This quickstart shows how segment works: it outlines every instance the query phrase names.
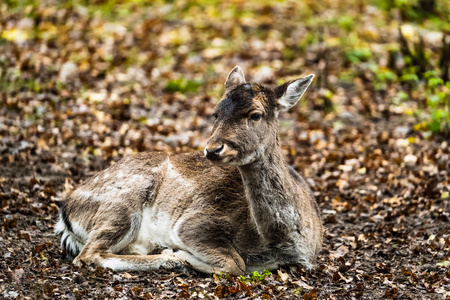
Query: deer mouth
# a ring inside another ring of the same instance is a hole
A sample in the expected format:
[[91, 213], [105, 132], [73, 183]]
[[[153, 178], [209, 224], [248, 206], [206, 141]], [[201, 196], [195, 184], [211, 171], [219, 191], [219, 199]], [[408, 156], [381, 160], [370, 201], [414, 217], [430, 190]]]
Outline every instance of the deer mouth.
[[225, 143], [222, 147], [217, 149], [211, 150], [206, 147], [204, 151], [205, 157], [209, 160], [215, 163], [221, 164], [225, 164], [229, 163], [234, 159], [237, 157], [238, 151], [234, 150], [227, 145]]
[[211, 158], [207, 157], [210, 161], [216, 164], [220, 164], [221, 165], [226, 164], [230, 164], [234, 161], [232, 160], [236, 157], [229, 155], [225, 156]]

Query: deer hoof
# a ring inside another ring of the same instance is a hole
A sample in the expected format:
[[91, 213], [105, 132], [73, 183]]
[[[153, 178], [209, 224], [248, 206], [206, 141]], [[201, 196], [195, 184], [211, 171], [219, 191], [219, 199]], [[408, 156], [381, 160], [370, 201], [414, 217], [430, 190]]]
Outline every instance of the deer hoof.
[[173, 257], [170, 258], [172, 259], [167, 260], [161, 264], [161, 269], [164, 269], [173, 271], [179, 273], [187, 273], [188, 271], [187, 265], [181, 260]]

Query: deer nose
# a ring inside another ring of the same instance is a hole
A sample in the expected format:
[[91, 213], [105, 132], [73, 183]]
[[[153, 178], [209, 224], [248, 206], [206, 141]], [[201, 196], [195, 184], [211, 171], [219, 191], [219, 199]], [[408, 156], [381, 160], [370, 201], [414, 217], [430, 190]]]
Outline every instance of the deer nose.
[[224, 148], [224, 145], [222, 144], [216, 144], [214, 145], [207, 145], [205, 149], [205, 156], [210, 159], [216, 159], [219, 157], [220, 153]]

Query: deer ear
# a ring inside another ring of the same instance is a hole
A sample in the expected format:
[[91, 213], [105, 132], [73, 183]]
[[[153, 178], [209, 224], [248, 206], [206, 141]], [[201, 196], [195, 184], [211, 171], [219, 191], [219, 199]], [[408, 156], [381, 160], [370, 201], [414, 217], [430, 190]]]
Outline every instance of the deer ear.
[[244, 74], [240, 66], [235, 66], [231, 71], [228, 76], [225, 82], [225, 92], [229, 92], [230, 91], [239, 85], [246, 83]]
[[279, 86], [275, 89], [275, 93], [278, 100], [278, 110], [287, 110], [296, 104], [300, 99], [311, 83], [314, 77], [314, 73], [306, 76], [284, 84]]

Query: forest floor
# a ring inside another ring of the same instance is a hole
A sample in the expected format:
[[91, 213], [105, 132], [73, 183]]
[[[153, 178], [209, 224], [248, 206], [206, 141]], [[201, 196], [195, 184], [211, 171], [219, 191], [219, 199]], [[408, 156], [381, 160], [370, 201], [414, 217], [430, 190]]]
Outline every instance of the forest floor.
[[[220, 3], [200, 8], [183, 1], [145, 6], [137, 1], [112, 7], [106, 2], [87, 7], [69, 2], [59, 6], [52, 1], [30, 2], [29, 6], [14, 8], [0, 3], [0, 299], [164, 299], [168, 298], [291, 299], [450, 299], [450, 139], [445, 133], [433, 133], [421, 116], [427, 116], [426, 93], [419, 78], [416, 88], [396, 75], [399, 70], [388, 71], [388, 53], [383, 47], [396, 45], [398, 28], [389, 23], [370, 25], [386, 19], [385, 11], [372, 6], [354, 8], [351, 0], [338, 4], [325, 1], [319, 15], [314, 3], [246, 2]], [[66, 195], [87, 178], [123, 157], [137, 152], [154, 150], [175, 152], [202, 151], [212, 127], [211, 111], [220, 99], [226, 74], [237, 64], [241, 65], [249, 80], [273, 86], [298, 76], [315, 73], [316, 79], [300, 104], [280, 116], [281, 141], [287, 160], [309, 183], [321, 208], [325, 231], [324, 246], [314, 270], [310, 271], [288, 266], [260, 278], [206, 275], [192, 271], [181, 274], [173, 272], [117, 272], [93, 266], [76, 267], [63, 259], [59, 238], [53, 233], [59, 207]], [[358, 15], [360, 9], [365, 16], [326, 22], [343, 13]], [[436, 39], [426, 40], [426, 51], [433, 51]], [[362, 47], [359, 52], [352, 51], [354, 46]], [[289, 17], [294, 10], [298, 17]]]

